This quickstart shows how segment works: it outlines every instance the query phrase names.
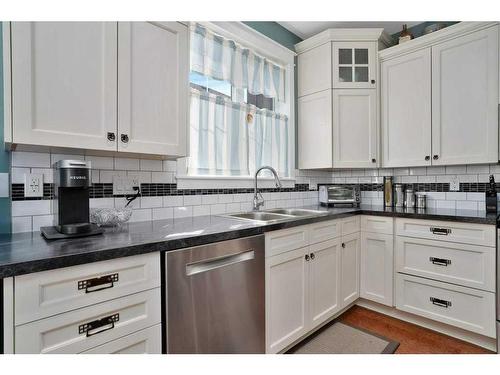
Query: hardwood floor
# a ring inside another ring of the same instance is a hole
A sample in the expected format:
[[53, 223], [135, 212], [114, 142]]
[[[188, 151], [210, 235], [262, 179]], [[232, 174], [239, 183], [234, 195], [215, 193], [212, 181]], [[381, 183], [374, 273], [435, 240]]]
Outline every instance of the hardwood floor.
[[362, 328], [385, 337], [399, 342], [400, 345], [395, 354], [494, 354], [491, 351], [457, 339], [438, 333], [422, 327], [390, 317], [359, 306], [354, 306], [339, 317], [338, 320], [346, 323], [352, 326]]

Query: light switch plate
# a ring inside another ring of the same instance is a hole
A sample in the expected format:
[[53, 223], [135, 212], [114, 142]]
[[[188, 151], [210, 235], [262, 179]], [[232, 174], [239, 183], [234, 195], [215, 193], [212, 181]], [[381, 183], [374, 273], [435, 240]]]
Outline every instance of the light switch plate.
[[453, 178], [452, 176], [450, 183], [450, 188], [449, 186], [450, 191], [459, 191], [460, 189], [460, 185], [459, 181], [458, 176], [454, 176]]
[[139, 182], [137, 178], [135, 177], [124, 176], [126, 177], [118, 176], [113, 176], [113, 195], [131, 195], [136, 194], [137, 190], [133, 188], [139, 188]]
[[43, 197], [43, 174], [36, 174], [31, 173], [25, 174], [24, 193], [24, 197]]

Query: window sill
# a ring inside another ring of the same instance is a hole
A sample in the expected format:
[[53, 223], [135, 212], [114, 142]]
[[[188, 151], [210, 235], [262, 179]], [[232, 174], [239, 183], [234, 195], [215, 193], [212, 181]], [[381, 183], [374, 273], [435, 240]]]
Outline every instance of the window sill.
[[[254, 178], [246, 176], [197, 176], [187, 175], [179, 176], [176, 177], [177, 183], [177, 189], [219, 189], [230, 188], [254, 188]], [[258, 177], [258, 184], [259, 188], [276, 188], [274, 178], [264, 177]], [[295, 178], [289, 177], [284, 178], [280, 178], [283, 187], [288, 188], [293, 188], [295, 185]]]

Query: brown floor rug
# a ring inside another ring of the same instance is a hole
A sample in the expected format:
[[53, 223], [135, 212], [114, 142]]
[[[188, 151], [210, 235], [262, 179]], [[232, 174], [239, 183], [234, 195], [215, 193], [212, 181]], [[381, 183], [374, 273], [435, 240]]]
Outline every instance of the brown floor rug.
[[350, 326], [340, 322], [334, 321], [324, 327], [289, 350], [286, 354], [393, 354], [399, 346], [399, 343], [361, 329]]

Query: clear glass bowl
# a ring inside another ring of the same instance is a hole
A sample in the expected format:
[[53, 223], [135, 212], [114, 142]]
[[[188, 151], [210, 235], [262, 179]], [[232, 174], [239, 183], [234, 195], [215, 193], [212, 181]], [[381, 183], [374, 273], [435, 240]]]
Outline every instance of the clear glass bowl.
[[123, 208], [119, 209], [115, 208], [94, 208], [90, 210], [90, 219], [91, 223], [97, 224], [99, 226], [118, 226], [122, 224], [127, 222], [130, 218], [132, 214], [132, 208]]

